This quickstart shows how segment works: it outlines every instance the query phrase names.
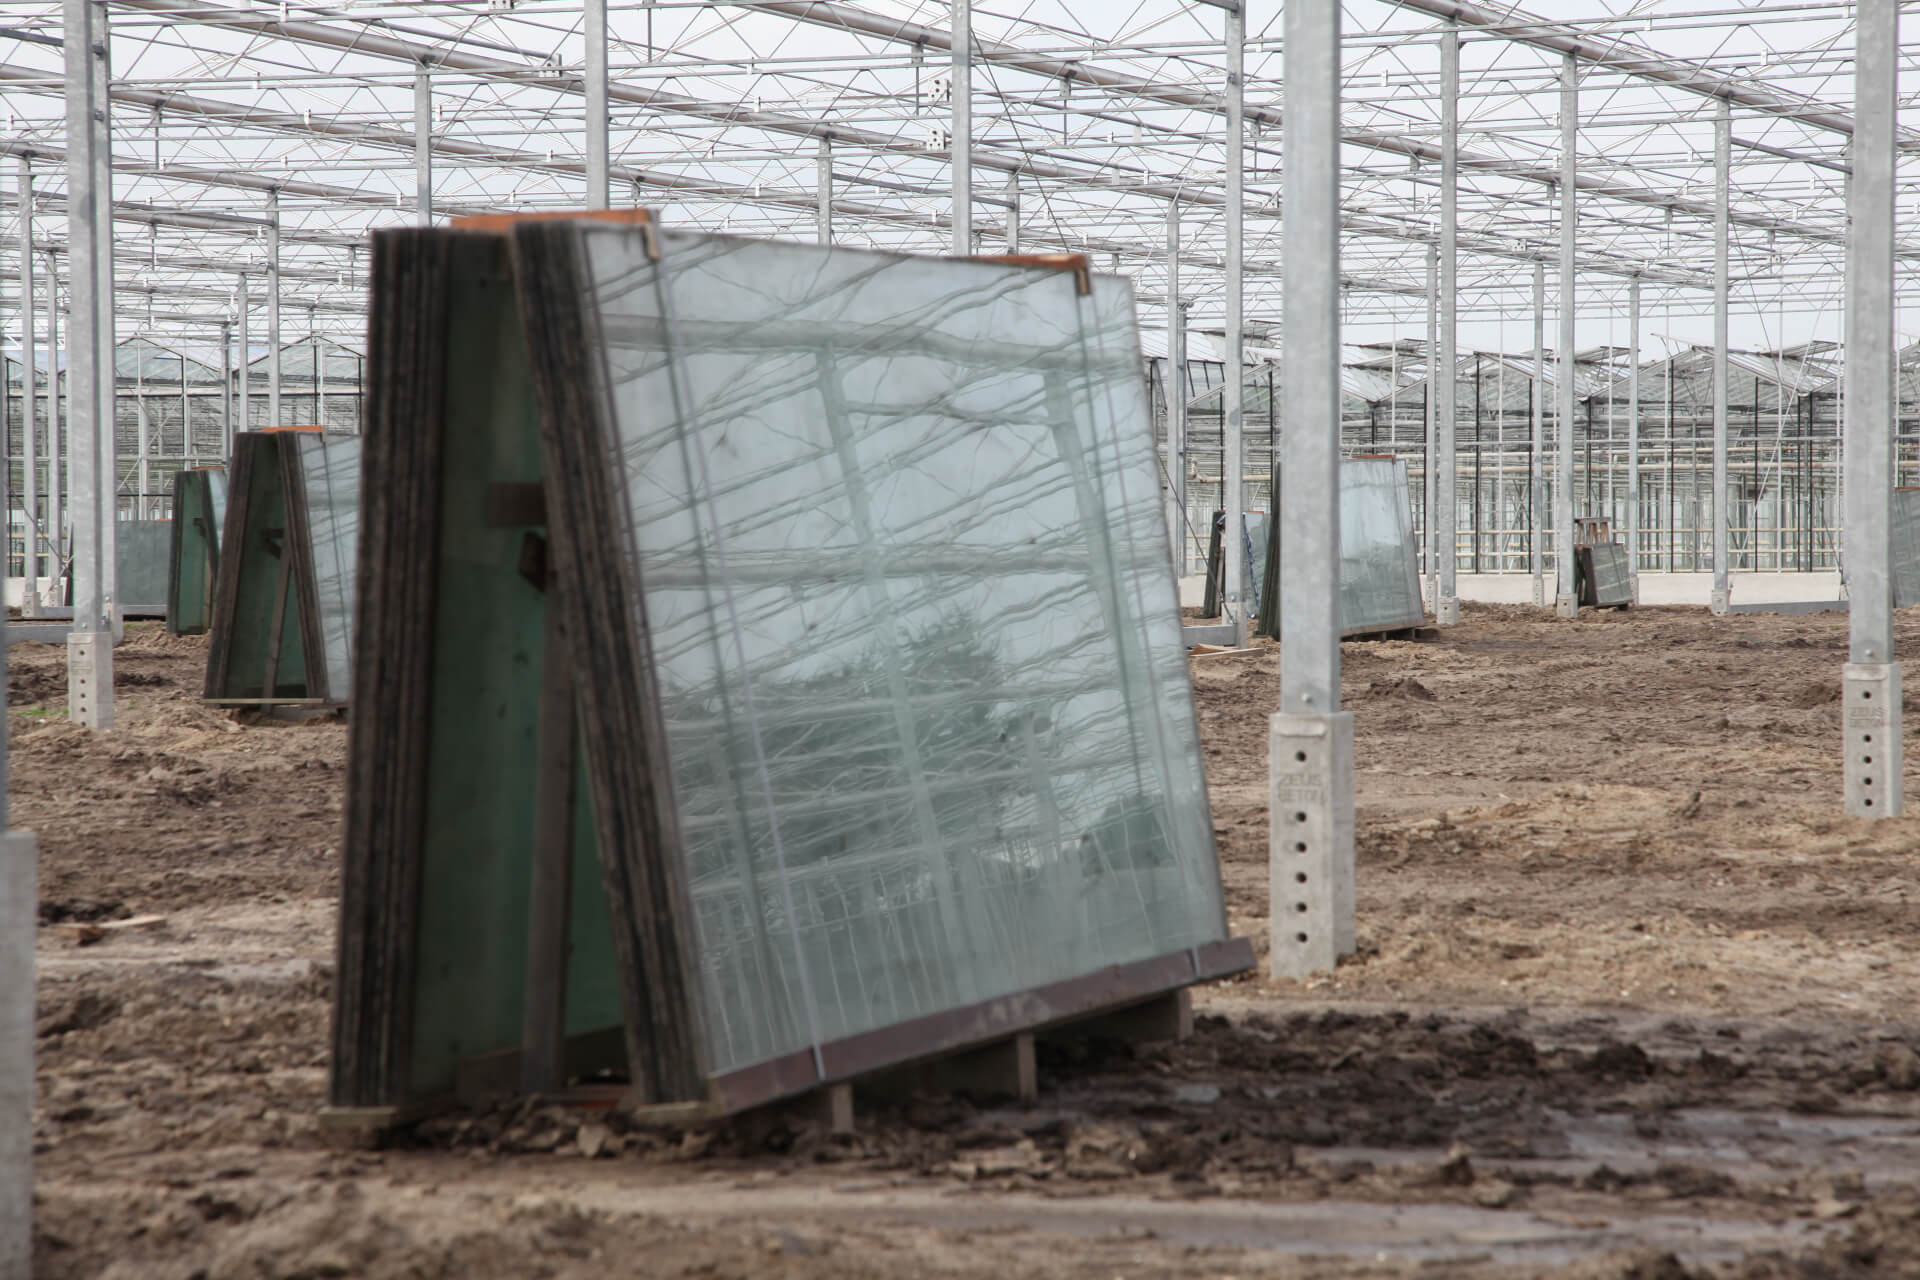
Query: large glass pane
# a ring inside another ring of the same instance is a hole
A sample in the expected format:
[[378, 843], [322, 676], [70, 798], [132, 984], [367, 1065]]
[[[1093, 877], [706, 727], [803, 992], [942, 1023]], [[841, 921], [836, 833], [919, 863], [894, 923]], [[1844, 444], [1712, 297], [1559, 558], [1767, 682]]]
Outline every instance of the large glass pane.
[[1894, 608], [1905, 608], [1920, 603], [1920, 488], [1896, 488], [1892, 495], [1891, 518], [1891, 573]]
[[228, 474], [224, 467], [206, 470], [211, 521], [208, 536], [217, 549], [219, 537], [225, 526], [228, 491]]
[[1260, 609], [1266, 574], [1266, 565], [1269, 543], [1268, 515], [1264, 512], [1243, 513], [1243, 553], [1242, 560], [1244, 592], [1243, 597], [1253, 611]]
[[664, 232], [657, 266], [631, 231], [582, 230], [606, 354], [617, 459], [657, 675], [693, 905], [711, 1070], [718, 1072], [918, 1016], [1220, 939], [1225, 926], [1127, 284], [1103, 278], [1085, 295], [1070, 272]]
[[1361, 457], [1342, 460], [1340, 475], [1340, 624], [1343, 631], [1395, 629], [1422, 625], [1425, 619], [1418, 580], [1404, 461], [1390, 458]]
[[142, 611], [165, 611], [172, 539], [171, 521], [162, 520], [122, 520], [116, 528], [116, 591], [122, 607]]
[[361, 443], [359, 438], [304, 432], [294, 434], [303, 477], [315, 575], [315, 589], [329, 700], [346, 700], [351, 688], [351, 643], [359, 526]]

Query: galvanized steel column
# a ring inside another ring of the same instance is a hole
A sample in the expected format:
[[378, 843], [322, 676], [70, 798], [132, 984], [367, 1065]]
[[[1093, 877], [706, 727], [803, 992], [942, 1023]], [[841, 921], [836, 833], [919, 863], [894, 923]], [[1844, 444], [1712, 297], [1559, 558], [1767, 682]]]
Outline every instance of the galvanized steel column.
[[[116, 294], [113, 252], [109, 18], [108, 4], [98, 4], [98, 41], [92, 65], [96, 101], [103, 105], [97, 122], [102, 139], [92, 159], [97, 196], [98, 234], [93, 237], [95, 334], [103, 414], [95, 442], [101, 484], [97, 494], [100, 514], [99, 556], [103, 621], [110, 623], [116, 644], [121, 630], [117, 578], [117, 538], [120, 478], [116, 407]], [[102, 728], [112, 720], [111, 661], [103, 659], [98, 665], [105, 718]]]
[[48, 469], [47, 520], [50, 590], [57, 590], [61, 581], [71, 573], [66, 560], [69, 543], [66, 534], [67, 487], [62, 474], [62, 455], [71, 453], [71, 446], [63, 436], [63, 417], [60, 404], [60, 372], [58, 354], [61, 350], [57, 262], [51, 253], [46, 256], [47, 294], [47, 344], [49, 368], [47, 382], [47, 435], [46, 448]]
[[1245, 14], [1238, 2], [1227, 9], [1225, 28], [1226, 86], [1225, 225], [1225, 296], [1226, 326], [1224, 355], [1222, 495], [1227, 529], [1222, 539], [1223, 583], [1223, 613], [1237, 628], [1238, 644], [1246, 645], [1251, 633], [1241, 589], [1245, 570], [1241, 534], [1243, 519], [1243, 410], [1244, 382], [1243, 253], [1244, 54]]
[[1186, 494], [1186, 406], [1185, 383], [1186, 350], [1185, 317], [1181, 295], [1180, 244], [1180, 209], [1177, 201], [1169, 202], [1167, 213], [1167, 374], [1164, 385], [1167, 408], [1167, 463], [1172, 517], [1170, 525], [1175, 576], [1183, 576], [1187, 573], [1188, 553]]
[[1436, 426], [1439, 450], [1437, 477], [1438, 531], [1438, 568], [1436, 620], [1439, 625], [1457, 624], [1461, 615], [1457, 595], [1458, 470], [1457, 461], [1457, 162], [1458, 138], [1459, 42], [1458, 27], [1449, 21], [1441, 36], [1441, 88], [1440, 92], [1442, 160], [1440, 184], [1441, 214], [1438, 298], [1441, 377]]
[[229, 431], [226, 443], [226, 462], [231, 462], [235, 431], [251, 431], [250, 398], [250, 347], [249, 324], [250, 298], [247, 272], [241, 272], [238, 277], [236, 307], [238, 349], [237, 353], [238, 365], [236, 380], [237, 405], [236, 424], [234, 431]]
[[309, 307], [309, 333], [314, 355], [314, 371], [316, 387], [315, 400], [315, 423], [324, 429], [326, 425], [326, 385], [324, 344], [317, 330], [317, 308]]
[[[185, 358], [183, 354], [180, 364], [181, 369], [180, 396], [182, 412], [182, 436], [179, 456], [183, 465], [187, 464], [189, 457], [194, 454], [192, 433], [191, 414], [192, 403], [189, 393]], [[157, 498], [154, 505], [158, 506]]]
[[1544, 314], [1544, 261], [1535, 260], [1533, 282], [1534, 325], [1533, 370], [1530, 389], [1531, 443], [1529, 462], [1530, 569], [1533, 581], [1533, 604], [1545, 607], [1544, 547], [1545, 499], [1544, 466], [1545, 433], [1544, 344], [1545, 323]]
[[816, 240], [818, 244], [829, 246], [832, 242], [832, 205], [833, 197], [832, 152], [831, 140], [824, 137], [818, 141], [816, 160]]
[[1629, 287], [1630, 333], [1629, 416], [1627, 506], [1627, 540], [1632, 598], [1636, 605], [1639, 601], [1640, 518], [1641, 505], [1639, 389], [1640, 361], [1641, 280], [1637, 275], [1631, 279]]
[[224, 321], [220, 327], [220, 337], [222, 356], [221, 378], [222, 392], [221, 423], [221, 446], [220, 455], [223, 463], [231, 457], [234, 431], [232, 325]]
[[1006, 198], [1008, 205], [1006, 220], [1006, 252], [1017, 255], [1021, 250], [1021, 191], [1017, 173], [1009, 173], [1006, 188]]
[[40, 535], [38, 418], [36, 400], [37, 364], [37, 306], [33, 246], [34, 189], [31, 159], [23, 156], [20, 161], [19, 192], [21, 239], [21, 306], [23, 321], [23, 462], [24, 500], [28, 521], [25, 572], [27, 592], [35, 594], [41, 566]]
[[1572, 54], [1564, 57], [1561, 75], [1560, 163], [1559, 330], [1557, 361], [1557, 486], [1555, 491], [1556, 611], [1560, 617], [1576, 617], [1579, 603], [1575, 594], [1574, 521], [1574, 427], [1576, 408], [1575, 363], [1575, 238], [1577, 233], [1576, 160], [1578, 121], [1578, 66]]
[[279, 190], [269, 191], [268, 266], [268, 328], [267, 343], [269, 350], [268, 378], [269, 394], [268, 427], [284, 426], [281, 413], [281, 338], [280, 307], [281, 295]]
[[584, 58], [586, 205], [587, 209], [604, 209], [610, 206], [610, 163], [608, 89], [608, 35], [606, 0], [585, 0], [583, 20], [585, 49]]
[[1352, 715], [1340, 712], [1339, 530], [1340, 526], [1340, 5], [1291, 3], [1285, 9], [1285, 110], [1288, 156], [1284, 172], [1284, 378], [1287, 412], [1282, 432], [1280, 610], [1282, 636], [1281, 709], [1270, 726], [1270, 898], [1271, 962], [1275, 975], [1293, 977], [1330, 968], [1354, 947]]
[[90, 728], [109, 728], [113, 721], [111, 649], [113, 522], [117, 508], [114, 458], [110, 128], [107, 89], [108, 36], [106, 6], [96, 0], [65, 0], [64, 15], [69, 173], [67, 203], [71, 310], [69, 327], [68, 376], [71, 449], [70, 513], [73, 525], [73, 622], [68, 651], [69, 719]]
[[971, 124], [971, 0], [952, 0], [951, 23], [951, 182], [952, 253], [958, 256], [972, 255]]
[[1425, 442], [1423, 461], [1423, 519], [1426, 598], [1429, 602], [1438, 602], [1437, 504], [1437, 408], [1436, 389], [1439, 385], [1438, 334], [1438, 247], [1430, 242], [1428, 246], [1426, 291], [1427, 313], [1426, 358], [1427, 374], [1423, 403]]
[[432, 133], [432, 96], [429, 66], [423, 62], [416, 67], [414, 86], [414, 154], [416, 197], [416, 214], [423, 224], [431, 221], [433, 216]]
[[1901, 672], [1894, 653], [1891, 575], [1891, 470], [1895, 399], [1894, 289], [1895, 129], [1899, 21], [1896, 0], [1862, 0], [1858, 6], [1852, 182], [1849, 199], [1844, 436], [1846, 495], [1844, 562], [1849, 597], [1850, 659], [1843, 672], [1846, 812], [1858, 817], [1893, 817], [1904, 810]]
[[1731, 129], [1730, 104], [1725, 97], [1716, 100], [1715, 129], [1714, 316], [1712, 500], [1713, 538], [1713, 581], [1710, 598], [1710, 610], [1717, 615], [1726, 614], [1730, 604], [1730, 565], [1728, 479], [1728, 341]]

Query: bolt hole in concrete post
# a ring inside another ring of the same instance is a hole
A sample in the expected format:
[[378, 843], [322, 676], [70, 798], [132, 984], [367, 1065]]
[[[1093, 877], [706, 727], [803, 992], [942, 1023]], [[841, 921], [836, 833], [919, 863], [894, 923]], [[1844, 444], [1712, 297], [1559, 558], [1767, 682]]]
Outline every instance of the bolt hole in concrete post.
[[[1276, 821], [1270, 844], [1271, 873], [1270, 894], [1275, 932], [1271, 963], [1274, 976], [1298, 979], [1333, 970], [1341, 955], [1352, 951], [1353, 887], [1351, 820], [1351, 713], [1316, 713], [1274, 715], [1269, 759], [1273, 762], [1270, 802]], [[1291, 929], [1279, 922], [1290, 915], [1295, 923]]]
[[[1849, 691], [1844, 729], [1848, 739], [1844, 786], [1847, 812], [1862, 817], [1899, 817], [1904, 804], [1898, 783], [1903, 771], [1903, 749], [1897, 729], [1901, 700], [1901, 679], [1898, 664], [1846, 664], [1843, 680]], [[1889, 779], [1884, 788], [1879, 780]]]

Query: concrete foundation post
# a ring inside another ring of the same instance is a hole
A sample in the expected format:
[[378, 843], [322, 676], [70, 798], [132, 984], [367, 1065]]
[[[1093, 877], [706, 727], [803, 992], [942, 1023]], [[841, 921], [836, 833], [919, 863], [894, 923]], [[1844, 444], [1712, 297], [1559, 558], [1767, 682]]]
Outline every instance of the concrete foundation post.
[[1353, 714], [1281, 714], [1270, 717], [1270, 862], [1271, 964], [1273, 975], [1298, 979], [1334, 968], [1340, 957], [1354, 951], [1355, 909], [1353, 750]]

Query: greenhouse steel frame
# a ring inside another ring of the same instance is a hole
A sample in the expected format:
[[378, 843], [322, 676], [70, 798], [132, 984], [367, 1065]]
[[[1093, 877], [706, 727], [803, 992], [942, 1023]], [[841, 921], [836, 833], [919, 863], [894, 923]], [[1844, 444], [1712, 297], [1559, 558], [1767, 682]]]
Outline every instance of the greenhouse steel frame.
[[[356, 420], [358, 387], [331, 358], [303, 385], [299, 352], [355, 350], [364, 319], [369, 231], [464, 214], [650, 205], [676, 226], [930, 253], [1071, 252], [1132, 279], [1144, 322], [1142, 370], [1159, 410], [1172, 562], [1185, 571], [1216, 502], [1232, 523], [1270, 495], [1275, 461], [1298, 491], [1280, 503], [1288, 540], [1282, 734], [1309, 735], [1326, 810], [1299, 810], [1337, 865], [1351, 830], [1331, 579], [1338, 502], [1327, 482], [1340, 452], [1393, 452], [1409, 461], [1429, 599], [1442, 625], [1457, 620], [1460, 573], [1529, 574], [1536, 603], [1575, 616], [1571, 559], [1558, 549], [1577, 517], [1605, 515], [1627, 535], [1638, 575], [1711, 571], [1713, 610], [1729, 609], [1742, 574], [1843, 570], [1853, 603], [1853, 679], [1884, 735], [1900, 715], [1885, 573], [1891, 483], [1920, 467], [1915, 360], [1896, 357], [1905, 276], [1920, 259], [1920, 240], [1895, 222], [1920, 134], [1900, 121], [1896, 78], [1908, 62], [1894, 0], [1725, 8], [1694, 0], [1577, 0], [1535, 9], [1458, 0], [1356, 0], [1337, 6], [1155, 0], [1124, 15], [1053, 0], [1013, 15], [959, 0], [929, 7], [891, 0], [600, 1], [0, 0], [0, 61], [11, 181], [0, 183], [0, 349], [9, 388], [53, 378], [68, 394], [1, 396], [13, 554], [48, 575], [69, 567], [78, 607], [71, 688], [82, 723], [109, 724], [116, 517], [154, 514], [168, 478], [250, 424]], [[1850, 763], [1849, 804], [1859, 813], [1899, 810]]]

